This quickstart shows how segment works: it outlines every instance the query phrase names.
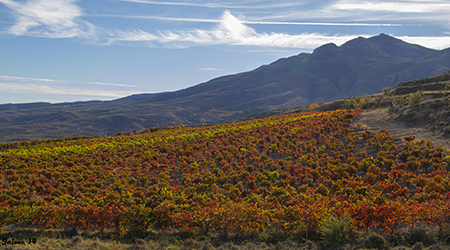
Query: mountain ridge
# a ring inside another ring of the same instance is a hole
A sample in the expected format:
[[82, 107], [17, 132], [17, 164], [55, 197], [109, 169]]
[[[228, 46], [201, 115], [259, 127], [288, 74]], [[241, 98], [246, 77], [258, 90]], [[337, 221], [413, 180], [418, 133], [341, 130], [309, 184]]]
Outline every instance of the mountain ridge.
[[[377, 47], [379, 48], [372, 50], [377, 52], [377, 60], [387, 60], [393, 57], [383, 52], [390, 49], [382, 46], [379, 44], [390, 44], [395, 43], [410, 48], [406, 53], [404, 49], [400, 58], [418, 58], [417, 54], [423, 56], [427, 56], [436, 51], [417, 45], [410, 45], [402, 41], [386, 35], [380, 35], [380, 36], [367, 39], [360, 37], [352, 40], [339, 47], [335, 45], [328, 44], [320, 47], [311, 54], [304, 53], [291, 57], [278, 60], [270, 64], [262, 66], [254, 70], [234, 75], [220, 77], [204, 83], [182, 90], [158, 96], [151, 101], [163, 101], [176, 99], [196, 94], [207, 93], [211, 89], [215, 91], [227, 91], [227, 88], [233, 91], [238, 90], [247, 90], [256, 85], [259, 90], [262, 90], [260, 80], [261, 76], [257, 77], [251, 76], [252, 73], [264, 75], [265, 81], [268, 82], [273, 78], [272, 82], [267, 84], [272, 84], [280, 79], [280, 74], [291, 74], [291, 77], [296, 77], [287, 69], [302, 63], [303, 60], [313, 61], [320, 60], [330, 63], [338, 64], [335, 60], [339, 61], [351, 51], [350, 56], [355, 57], [362, 57], [358, 60], [362, 60], [374, 53], [367, 49]], [[344, 70], [335, 65], [332, 67], [318, 67], [310, 71], [311, 75], [298, 80], [309, 81], [313, 81], [318, 76], [325, 76], [324, 79], [319, 80], [319, 84], [329, 84], [328, 87], [337, 88], [332, 91], [333, 93], [342, 89], [339, 83], [332, 83], [335, 74], [330, 73], [329, 69], [334, 68], [337, 72]], [[237, 84], [243, 81], [242, 79], [235, 80], [235, 78], [252, 78], [253, 84], [247, 82], [242, 85]], [[279, 64], [290, 64], [279, 72], [275, 73], [272, 71], [280, 69]], [[406, 60], [397, 59], [396, 64], [408, 61]], [[361, 62], [352, 60], [355, 62], [351, 66], [355, 67]], [[298, 104], [296, 105], [308, 104], [308, 100]], [[223, 81], [230, 81], [228, 85], [224, 86]], [[314, 93], [308, 93], [308, 96], [314, 97]], [[329, 72], [319, 72], [323, 69]], [[321, 91], [327, 91], [324, 87]], [[374, 39], [379, 37], [384, 37], [380, 39]], [[412, 55], [410, 51], [416, 52]], [[302, 97], [301, 93], [296, 95]], [[349, 79], [355, 82], [356, 79]], [[369, 89], [364, 90], [374, 92]], [[360, 93], [353, 94], [362, 94], [363, 89]], [[305, 72], [309, 69], [303, 69]], [[315, 89], [309, 92], [315, 92]], [[360, 50], [364, 50], [362, 54]]]
[[[58, 104], [21, 105], [0, 106], [0, 141], [25, 140], [41, 137], [84, 135], [109, 135], [124, 131], [159, 126], [214, 124], [232, 121], [253, 113], [274, 109], [304, 106], [312, 103], [333, 101], [353, 96], [378, 93], [385, 87], [393, 87], [401, 82], [433, 76], [450, 70], [450, 55], [447, 50], [435, 50], [412, 44], [384, 34], [368, 38], [358, 37], [339, 46], [332, 44], [326, 44], [317, 48], [311, 53], [303, 53], [274, 61], [250, 71], [219, 77], [197, 85], [173, 92], [134, 95], [110, 101], [66, 103]], [[35, 115], [47, 117], [49, 122], [38, 119]], [[16, 131], [17, 136], [11, 136], [9, 131]], [[59, 131], [58, 135], [53, 135], [52, 131]], [[64, 119], [57, 118], [62, 115]]]

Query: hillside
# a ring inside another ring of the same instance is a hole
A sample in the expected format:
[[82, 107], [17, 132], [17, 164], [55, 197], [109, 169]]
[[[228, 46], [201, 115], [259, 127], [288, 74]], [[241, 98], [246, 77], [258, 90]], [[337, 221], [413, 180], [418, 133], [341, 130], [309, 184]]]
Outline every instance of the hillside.
[[251, 115], [244, 119], [252, 119], [295, 112], [303, 112], [313, 110], [323, 111], [350, 108], [362, 108], [362, 113], [361, 117], [357, 119], [357, 123], [361, 123], [363, 128], [371, 130], [377, 130], [384, 129], [392, 134], [397, 133], [397, 141], [406, 135], [414, 135], [418, 138], [429, 140], [440, 146], [450, 149], [450, 71], [432, 77], [403, 82], [399, 84], [393, 89], [385, 89], [383, 93], [353, 97], [327, 103], [318, 103], [308, 106], [298, 108], [273, 110]]
[[[431, 132], [436, 140], [447, 141], [442, 143], [448, 148], [450, 148], [448, 141], [450, 138], [450, 71], [433, 77], [409, 81], [401, 83], [391, 90], [381, 94], [370, 96], [366, 96], [367, 100], [365, 107], [368, 111], [376, 109], [384, 114], [384, 119], [389, 120], [403, 126], [418, 130], [423, 129], [425, 134]], [[347, 99], [347, 106], [352, 106], [356, 99]]]
[[[385, 131], [360, 131], [351, 121], [359, 116], [359, 109], [323, 112], [294, 113], [254, 120], [211, 126], [189, 127], [181, 126], [139, 131], [134, 134], [126, 133], [112, 137], [81, 137], [0, 144], [0, 174], [2, 181], [0, 200], [0, 228], [35, 227], [101, 232], [107, 231], [115, 238], [143, 238], [180, 232], [205, 241], [220, 239], [239, 241], [246, 239], [276, 242], [280, 239], [313, 240], [332, 248], [350, 243], [370, 248], [366, 240], [356, 243], [358, 232], [371, 231], [396, 235], [399, 229], [420, 225], [430, 227], [444, 227], [450, 223], [450, 188], [448, 171], [450, 162], [448, 152], [430, 142], [407, 136], [399, 143], [394, 142], [394, 137]], [[391, 236], [391, 241], [383, 240], [385, 247], [406, 244], [414, 245], [419, 239], [409, 236], [408, 241], [402, 242]], [[437, 243], [435, 239], [422, 244]]]
[[112, 135], [118, 132], [136, 129], [179, 125], [214, 124], [236, 120], [251, 114], [267, 110], [304, 106], [312, 103], [332, 101], [366, 93], [371, 94], [378, 93], [385, 87], [393, 87], [401, 82], [428, 77], [450, 70], [450, 55], [447, 50], [438, 51], [407, 43], [390, 36], [382, 34], [371, 38], [357, 38], [339, 46], [329, 44], [319, 47], [312, 53], [304, 53], [277, 61], [248, 72], [221, 77], [180, 91], [155, 94], [142, 94], [111, 101], [99, 102], [100, 101], [52, 104], [47, 103], [29, 104], [0, 105], [0, 142], [16, 141], [43, 138], [57, 138], [66, 136], [97, 135]]

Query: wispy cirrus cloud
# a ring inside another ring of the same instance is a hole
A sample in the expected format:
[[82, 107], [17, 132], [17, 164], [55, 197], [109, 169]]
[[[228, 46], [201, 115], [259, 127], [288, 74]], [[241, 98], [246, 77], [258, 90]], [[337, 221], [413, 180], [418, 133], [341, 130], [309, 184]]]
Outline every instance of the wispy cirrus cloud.
[[[238, 45], [268, 47], [313, 49], [327, 43], [333, 43], [340, 45], [358, 36], [370, 37], [370, 34], [346, 35], [339, 34], [335, 35], [331, 35], [319, 33], [303, 33], [295, 35], [283, 33], [259, 33], [247, 25], [249, 22], [241, 21], [234, 16], [227, 10], [223, 15], [221, 19], [216, 20], [194, 19], [178, 19], [175, 21], [192, 21], [211, 22], [217, 24], [212, 29], [197, 29], [189, 31], [161, 31], [155, 34], [146, 32], [141, 30], [135, 30], [124, 34], [119, 40], [111, 36], [109, 43], [119, 42], [117, 41], [151, 42], [153, 46], [160, 46], [181, 48], [186, 47], [206, 45]], [[427, 47], [438, 49], [447, 48], [450, 44], [450, 36], [403, 36], [399, 38], [412, 43], [417, 43]], [[260, 23], [267, 24], [272, 23], [276, 24], [280, 22], [262, 22]]]
[[425, 13], [448, 12], [450, 9], [450, 3], [447, 1], [395, 1], [365, 1], [347, 0], [343, 0], [334, 4], [329, 7], [330, 9], [355, 11], [356, 10], [362, 11], [379, 12], [387, 12], [410, 13]]
[[296, 1], [279, 2], [261, 1], [236, 1], [235, 3], [231, 2], [226, 3], [223, 1], [218, 1], [217, 3], [211, 2], [204, 3], [186, 2], [157, 1], [141, 0], [118, 0], [124, 2], [145, 4], [156, 5], [183, 6], [195, 7], [210, 8], [233, 9], [256, 9], [279, 8], [287, 8], [296, 6], [296, 7], [304, 5], [304, 3]]
[[432, 0], [428, 1], [422, 0], [393, 0], [395, 1], [383, 0], [378, 1], [372, 0], [364, 0], [360, 1], [356, 0], [340, 0], [331, 4], [322, 10], [323, 13], [328, 13], [328, 16], [332, 18], [340, 18], [344, 20], [351, 20], [363, 22], [370, 20], [377, 22], [396, 22], [422, 24], [433, 23], [433, 26], [444, 26], [449, 23], [448, 20], [448, 14], [450, 10], [450, 2], [443, 0]]
[[[350, 22], [345, 23], [341, 22], [293, 22], [285, 21], [287, 22], [265, 21], [250, 21], [240, 20], [240, 23], [245, 24], [275, 25], [288, 25], [311, 26], [363, 26], [379, 27], [383, 26], [387, 27], [392, 26], [405, 26], [404, 24], [386, 23], [372, 23]], [[148, 19], [169, 21], [186, 22], [212, 23], [222, 23], [226, 22], [226, 19], [210, 19], [188, 18], [165, 17], [153, 16], [127, 15], [115, 15], [97, 14], [90, 16], [103, 17], [125, 18], [134, 19]], [[224, 13], [230, 13], [228, 10]]]
[[304, 33], [295, 35], [280, 33], [259, 33], [232, 15], [229, 11], [225, 11], [221, 19], [211, 21], [218, 24], [212, 29], [197, 29], [189, 31], [161, 31], [156, 34], [149, 33], [141, 30], [137, 30], [124, 34], [129, 36], [118, 39], [111, 37], [109, 43], [124, 41], [139, 41], [138, 37], [143, 37], [142, 41], [151, 41], [154, 45], [159, 44], [160, 46], [175, 47], [185, 47], [205, 45], [236, 45], [257, 46], [274, 47], [297, 48], [303, 48], [312, 49], [325, 43], [333, 42], [337, 44], [341, 44], [355, 37], [354, 35], [330, 35], [315, 33]]
[[[0, 0], [0, 2], [11, 9], [16, 22], [6, 31], [11, 34], [55, 38], [77, 37], [96, 44], [109, 45], [116, 43], [144, 43], [145, 46], [179, 48], [207, 45], [243, 45], [265, 47], [298, 48], [313, 49], [325, 43], [333, 42], [339, 45], [351, 39], [365, 34], [352, 35], [303, 32], [299, 34], [295, 34], [271, 32], [257, 32], [250, 25], [285, 25], [308, 26], [396, 27], [404, 25], [395, 23], [361, 22], [306, 22], [254, 20], [240, 20], [228, 11], [224, 11], [221, 18], [215, 19], [168, 17], [134, 15], [84, 14], [81, 8], [76, 4], [78, 0], [60, 0], [56, 1], [40, 0], [31, 0], [24, 2], [9, 0]], [[407, 6], [408, 12], [433, 11], [437, 8], [445, 9], [450, 8], [450, 4], [443, 1], [435, 0], [430, 3], [416, 0], [391, 2], [383, 1], [368, 1], [343, 0], [333, 1], [322, 9], [312, 11], [333, 12], [360, 12], [354, 10], [360, 10], [364, 13], [372, 11], [372, 7], [381, 11], [399, 11], [401, 4]], [[152, 19], [173, 22], [189, 22], [210, 23], [214, 26], [207, 28], [193, 28], [181, 30], [160, 29], [150, 32], [141, 28], [132, 27], [128, 29], [108, 28], [98, 27], [84, 20], [85, 16], [92, 17], [101, 17], [139, 19]], [[266, 7], [272, 3], [265, 1], [249, 1], [238, 4], [231, 2], [225, 3], [181, 2], [134, 0], [120, 0], [126, 2], [151, 4], [200, 6], [219, 7], [229, 6]], [[421, 45], [435, 44], [440, 41], [448, 39], [444, 37], [423, 37]], [[285, 6], [295, 4], [294, 0], [276, 4], [279, 6]], [[439, 7], [432, 6], [437, 3]], [[436, 48], [436, 44], [431, 47]]]
[[7, 82], [5, 83], [0, 83], [0, 87], [2, 90], [2, 92], [15, 93], [22, 93], [43, 94], [66, 95], [76, 95], [100, 97], [106, 97], [115, 98], [128, 96], [132, 94], [136, 94], [136, 91], [125, 91], [103, 90], [99, 90], [78, 88], [74, 88], [62, 86], [54, 86], [43, 84], [30, 84], [11, 82]]
[[75, 3], [78, 0], [60, 0], [56, 1], [40, 0], [33, 0], [25, 2], [21, 2], [9, 0], [0, 0], [0, 2], [13, 11], [13, 15], [16, 20], [15, 24], [7, 30], [8, 33], [19, 36], [22, 35], [27, 35], [43, 37], [58, 38], [80, 37], [92, 39], [96, 36], [95, 26], [81, 19], [82, 11]]
[[[319, 20], [323, 18], [339, 21], [340, 20], [350, 20], [354, 17], [359, 23], [366, 22], [373, 23], [373, 21], [415, 19], [419, 24], [421, 19], [425, 20], [430, 18], [444, 20], [448, 19], [441, 15], [437, 18], [436, 14], [446, 14], [450, 9], [450, 3], [445, 0], [396, 0], [392, 1], [388, 0], [335, 0], [313, 1], [308, 0], [298, 1], [284, 0], [286, 1], [236, 1], [232, 0], [224, 2], [222, 1], [207, 1], [209, 2], [191, 0], [190, 2], [184, 2], [140, 0], [119, 0], [124, 2], [154, 5], [183, 6], [187, 6], [203, 8], [228, 9], [235, 9], [240, 12], [250, 14], [252, 20], [281, 20], [279, 21], [306, 19]], [[401, 14], [401, 16], [385, 16], [390, 13], [394, 13]], [[431, 16], [423, 16], [419, 18], [416, 14], [434, 14]]]
[[14, 76], [6, 76], [2, 75], [0, 78], [0, 88], [2, 93], [25, 93], [39, 95], [45, 94], [56, 95], [79, 96], [113, 98], [122, 97], [137, 93], [136, 91], [124, 90], [124, 87], [126, 89], [138, 87], [137, 85], [133, 85], [110, 83], [101, 82], [79, 81], [72, 81], [38, 78], [34, 78]]
[[96, 82], [84, 81], [77, 81], [57, 80], [53, 79], [37, 78], [22, 77], [14, 76], [5, 76], [0, 75], [0, 81], [15, 81], [31, 83], [52, 83], [56, 84], [60, 83], [81, 84], [99, 85], [106, 86], [127, 87], [139, 87], [136, 85], [121, 84], [113, 83]]
[[[187, 6], [202, 7], [215, 8], [220, 7], [224, 7], [227, 5], [222, 5], [211, 3], [198, 4], [196, 3], [178, 2], [158, 1], [135, 0], [134, 0], [118, 0], [124, 2], [139, 3], [143, 4], [162, 5], [166, 5]], [[230, 8], [232, 6], [227, 6], [227, 8]]]

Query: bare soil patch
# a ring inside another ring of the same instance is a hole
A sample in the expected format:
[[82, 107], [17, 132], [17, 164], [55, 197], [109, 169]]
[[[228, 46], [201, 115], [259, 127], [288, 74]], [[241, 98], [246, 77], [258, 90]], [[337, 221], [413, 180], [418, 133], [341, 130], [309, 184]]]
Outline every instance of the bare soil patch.
[[360, 117], [354, 119], [353, 124], [355, 127], [358, 122], [362, 124], [358, 130], [367, 130], [378, 131], [384, 129], [390, 133], [388, 134], [395, 134], [395, 138], [398, 142], [402, 141], [403, 136], [410, 135], [414, 135], [416, 139], [420, 139], [429, 140], [433, 142], [435, 146], [440, 146], [450, 150], [450, 138], [446, 138], [441, 135], [437, 134], [426, 129], [422, 127], [415, 125], [407, 124], [391, 120], [388, 119], [387, 109], [376, 109], [374, 110], [363, 110]]

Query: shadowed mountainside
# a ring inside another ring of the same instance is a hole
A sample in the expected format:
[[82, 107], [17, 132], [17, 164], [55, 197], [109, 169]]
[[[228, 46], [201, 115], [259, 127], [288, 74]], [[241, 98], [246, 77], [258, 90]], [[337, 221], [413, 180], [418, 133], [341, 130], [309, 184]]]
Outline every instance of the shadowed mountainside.
[[360, 37], [347, 42], [341, 46], [327, 44], [318, 48], [312, 53], [302, 53], [298, 55], [281, 59], [248, 72], [220, 77], [198, 85], [178, 91], [155, 94], [145, 94], [135, 95], [111, 101], [97, 101], [53, 104], [47, 103], [0, 105], [0, 142], [83, 135], [109, 135], [123, 131], [160, 126], [211, 124], [231, 121], [266, 110], [303, 106], [318, 102], [327, 102], [367, 93], [372, 94], [380, 92], [385, 87], [392, 87], [401, 82], [428, 77], [450, 70], [450, 49], [442, 50], [435, 50], [408, 43], [387, 35], [383, 34], [368, 39]]

